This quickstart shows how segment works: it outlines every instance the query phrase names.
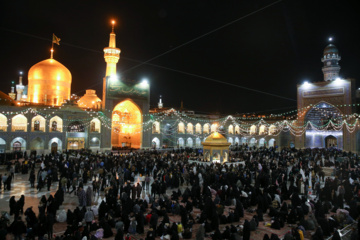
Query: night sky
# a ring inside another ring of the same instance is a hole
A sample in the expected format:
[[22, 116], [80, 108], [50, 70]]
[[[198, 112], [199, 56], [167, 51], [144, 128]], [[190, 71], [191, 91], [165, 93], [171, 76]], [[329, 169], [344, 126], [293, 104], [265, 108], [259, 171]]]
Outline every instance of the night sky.
[[[269, 111], [278, 112], [296, 109], [296, 85], [305, 81], [322, 81], [321, 60], [323, 50], [328, 43], [327, 39], [332, 35], [342, 57], [340, 77], [358, 79], [360, 75], [359, 59], [360, 51], [359, 47], [360, 15], [355, 1], [333, 0], [324, 1], [320, 0], [283, 1], [247, 17], [243, 17], [276, 1], [273, 0], [245, 0], [221, 1], [149, 0], [145, 1], [127, 0], [103, 1], [8, 1], [0, 3], [0, 43], [1, 49], [0, 60], [0, 90], [6, 93], [10, 92], [10, 82], [18, 80], [18, 71], [24, 71], [25, 84], [27, 84], [27, 73], [30, 67], [40, 61], [49, 58], [52, 32], [61, 38], [60, 46], [55, 46], [54, 58], [66, 66], [72, 73], [72, 92], [82, 96], [88, 88], [95, 89], [100, 98], [102, 90], [102, 80], [105, 73], [105, 64], [103, 56], [103, 48], [107, 46], [111, 29], [110, 20], [116, 19], [117, 46], [122, 50], [118, 66], [118, 73], [125, 78], [139, 80], [146, 77], [151, 85], [151, 107], [155, 107], [158, 101], [158, 96], [162, 94], [165, 107], [179, 107], [182, 99], [185, 107], [200, 113], [215, 113], [228, 114]], [[236, 22], [172, 51], [175, 48], [232, 21]], [[240, 86], [284, 97], [282, 98], [263, 94], [240, 88]], [[145, 64], [134, 68], [138, 64], [153, 58], [164, 53], [165, 54]], [[179, 72], [184, 72], [202, 77], [191, 76]], [[215, 82], [210, 79], [227, 83], [232, 85]]]

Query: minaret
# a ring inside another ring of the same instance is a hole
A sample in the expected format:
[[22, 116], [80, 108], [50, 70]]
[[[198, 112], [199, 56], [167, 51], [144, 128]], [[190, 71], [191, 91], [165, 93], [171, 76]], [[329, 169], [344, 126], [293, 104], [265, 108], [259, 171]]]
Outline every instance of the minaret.
[[[331, 81], [335, 80], [339, 77], [339, 73], [341, 68], [339, 64], [339, 62], [341, 59], [338, 50], [335, 45], [334, 45], [330, 43], [324, 50], [323, 57], [321, 60], [324, 64], [324, 65], [322, 69], [324, 76], [324, 81]], [[330, 38], [329, 41], [332, 41], [332, 38]]]
[[158, 108], [161, 109], [163, 108], [162, 97], [160, 94], [159, 104], [158, 102]]
[[25, 86], [22, 83], [22, 72], [20, 72], [19, 80], [19, 84], [16, 85], [17, 97], [16, 101], [17, 100], [18, 101], [22, 100], [22, 96], [24, 91]]
[[107, 64], [106, 69], [106, 73], [105, 77], [110, 76], [116, 75], [116, 65], [119, 60], [121, 50], [118, 48], [116, 48], [116, 35], [114, 32], [114, 27], [115, 21], [112, 21], [112, 31], [110, 34], [109, 47], [104, 48], [104, 55], [105, 61]]
[[8, 94], [10, 97], [11, 98], [14, 100], [16, 100], [16, 93], [14, 91], [14, 81], [12, 81], [11, 92]]

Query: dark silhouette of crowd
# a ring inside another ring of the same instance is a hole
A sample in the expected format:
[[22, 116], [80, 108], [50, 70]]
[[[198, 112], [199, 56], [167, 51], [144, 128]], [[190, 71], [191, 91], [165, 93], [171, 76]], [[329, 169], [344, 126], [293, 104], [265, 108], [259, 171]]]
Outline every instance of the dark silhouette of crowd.
[[[360, 178], [359, 157], [355, 154], [334, 149], [283, 149], [279, 151], [274, 148], [251, 148], [243, 146], [236, 149], [230, 155], [231, 162], [223, 164], [216, 164], [200, 161], [189, 161], [190, 153], [182, 150], [162, 151], [150, 150], [133, 152], [126, 154], [117, 153], [105, 154], [84, 152], [75, 154], [49, 155], [41, 156], [37, 169], [35, 155], [27, 159], [31, 186], [41, 192], [45, 185], [49, 191], [54, 183], [58, 181], [58, 187], [54, 196], [42, 196], [39, 202], [37, 217], [31, 206], [24, 211], [25, 196], [16, 201], [14, 195], [9, 202], [9, 214], [2, 217], [0, 233], [0, 240], [12, 233], [16, 239], [25, 236], [29, 239], [99, 239], [103, 238], [130, 239], [135, 235], [139, 238], [150, 240], [157, 238], [166, 239], [203, 239], [207, 237], [214, 239], [240, 239], [249, 240], [251, 235], [260, 225], [277, 230], [290, 229], [285, 235], [280, 237], [288, 240], [309, 238], [319, 240], [331, 236], [336, 239], [339, 234], [338, 230], [348, 226], [353, 226], [352, 239], [358, 239], [359, 229], [356, 222], [359, 217]], [[73, 210], [62, 207], [65, 195], [77, 195], [78, 206]], [[64, 233], [54, 236], [53, 229], [55, 222], [66, 222], [67, 226]], [[274, 240], [280, 239], [277, 234], [265, 234], [262, 238]], [[94, 202], [100, 195], [105, 197], [98, 206]], [[235, 159], [244, 164], [234, 164]], [[201, 155], [195, 154], [197, 158], [201, 160]], [[12, 215], [14, 220], [10, 222]]]

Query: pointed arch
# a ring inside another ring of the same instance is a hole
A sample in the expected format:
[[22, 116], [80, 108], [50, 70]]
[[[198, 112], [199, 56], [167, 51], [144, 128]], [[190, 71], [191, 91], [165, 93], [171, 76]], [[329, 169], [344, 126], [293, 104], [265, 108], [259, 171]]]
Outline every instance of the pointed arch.
[[58, 117], [60, 116], [55, 116], [50, 119], [49, 128], [51, 133], [52, 132], [62, 132], [63, 130], [63, 122], [62, 118]]
[[12, 125], [11, 123], [12, 130], [13, 132], [18, 131], [27, 132], [27, 125], [28, 121], [26, 117], [22, 114], [18, 114], [12, 118]]
[[256, 125], [252, 125], [250, 128], [250, 135], [252, 135], [256, 134], [257, 129]]
[[152, 139], [152, 147], [157, 149], [160, 148], [160, 140], [156, 137]]
[[228, 130], [229, 135], [230, 134], [234, 134], [234, 128], [232, 124], [230, 126], [229, 124]]
[[236, 135], [240, 134], [240, 129], [239, 125], [235, 125], [235, 133]]
[[90, 125], [90, 132], [93, 133], [100, 133], [101, 131], [101, 121], [97, 118], [95, 118], [91, 120]]
[[186, 141], [186, 146], [192, 148], [193, 146], [193, 139], [189, 137]]
[[184, 139], [183, 138], [179, 138], [177, 142], [178, 148], [183, 148], [184, 146]]
[[270, 125], [269, 129], [269, 133], [267, 134], [272, 135], [276, 134], [277, 129], [275, 125], [273, 123], [272, 125]]
[[209, 134], [210, 132], [210, 125], [211, 124], [207, 123], [205, 125], [204, 123], [203, 130], [204, 135], [205, 134]]
[[55, 137], [56, 138], [53, 138], [49, 141], [48, 146], [48, 147], [51, 151], [51, 153], [56, 153], [58, 151], [62, 150], [62, 142], [59, 138]]
[[26, 149], [26, 140], [24, 140], [24, 139], [20, 137], [15, 137], [17, 138], [14, 138], [11, 142], [10, 146], [13, 151], [25, 151]]
[[215, 123], [211, 125], [211, 132], [216, 132], [218, 127], [218, 124]]
[[6, 116], [0, 113], [0, 132], [6, 132], [7, 130], [8, 125], [7, 122], [8, 120]]
[[32, 118], [31, 123], [31, 128], [32, 132], [36, 131], [45, 132], [45, 127], [46, 121], [44, 117], [40, 115], [36, 115], [36, 116]]
[[142, 137], [142, 113], [140, 109], [132, 100], [128, 99], [119, 103], [114, 107], [112, 117], [112, 133], [111, 140], [112, 146], [117, 147], [141, 148], [142, 142], [141, 135]]
[[197, 137], [195, 141], [195, 146], [198, 148], [202, 147], [201, 146], [201, 141], [199, 137]]
[[202, 130], [201, 132], [202, 129], [200, 128], [202, 128], [200, 123], [197, 123], [195, 126], [195, 133], [197, 134], [201, 134]]
[[186, 132], [189, 134], [193, 134], [193, 130], [194, 128], [192, 123], [188, 123], [187, 126]]
[[158, 121], [154, 121], [156, 122], [153, 122], [152, 129], [152, 133], [155, 134], [160, 134], [160, 123]]
[[259, 135], [263, 135], [266, 134], [267, 128], [265, 125], [261, 125], [259, 128]]
[[184, 134], [185, 132], [185, 126], [183, 122], [180, 122], [178, 125], [178, 133], [180, 134]]

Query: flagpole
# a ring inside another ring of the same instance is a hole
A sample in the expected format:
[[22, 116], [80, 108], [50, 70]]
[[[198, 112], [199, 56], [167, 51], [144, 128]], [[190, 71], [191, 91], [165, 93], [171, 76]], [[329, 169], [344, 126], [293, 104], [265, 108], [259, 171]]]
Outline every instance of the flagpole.
[[54, 44], [53, 37], [54, 39], [54, 33], [51, 40], [52, 42], [51, 53], [51, 57], [49, 58], [53, 59], [53, 50], [54, 52], [53, 48]]

